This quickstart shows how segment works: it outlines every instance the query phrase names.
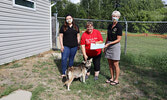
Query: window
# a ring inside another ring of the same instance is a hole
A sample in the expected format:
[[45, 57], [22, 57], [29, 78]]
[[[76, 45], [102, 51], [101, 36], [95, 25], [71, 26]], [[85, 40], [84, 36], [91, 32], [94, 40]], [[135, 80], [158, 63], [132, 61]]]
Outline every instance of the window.
[[34, 0], [12, 0], [14, 1], [14, 5], [17, 6], [30, 9], [35, 9], [35, 4]]

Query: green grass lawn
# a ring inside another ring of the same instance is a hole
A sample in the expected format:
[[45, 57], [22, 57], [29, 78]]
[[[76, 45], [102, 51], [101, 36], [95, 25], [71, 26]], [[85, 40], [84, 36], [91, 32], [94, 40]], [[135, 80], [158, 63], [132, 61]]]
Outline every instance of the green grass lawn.
[[[139, 66], [149, 67], [156, 68], [154, 69], [160, 70], [165, 73], [167, 72], [167, 49], [166, 42], [167, 44], [167, 39], [152, 37], [128, 37], [127, 42], [127, 52], [126, 56], [124, 55], [122, 55], [122, 60], [128, 63], [131, 63], [135, 65], [141, 65]], [[122, 46], [122, 50], [124, 50], [124, 41], [125, 40], [121, 41]]]
[[[93, 64], [91, 68], [91, 73], [90, 77], [86, 81], [86, 83], [83, 83], [76, 79], [72, 83], [70, 87], [71, 91], [67, 91], [66, 87], [63, 86], [62, 79], [58, 78], [61, 74], [61, 61], [56, 58], [57, 57], [52, 56], [48, 58], [41, 56], [37, 56], [31, 57], [19, 62], [15, 62], [6, 65], [0, 66], [0, 72], [4, 72], [4, 70], [7, 70], [6, 74], [0, 74], [1, 79], [0, 80], [0, 97], [8, 94], [15, 90], [20, 89], [31, 91], [33, 95], [31, 100], [56, 100], [62, 100], [66, 99], [73, 100], [137, 100], [167, 100], [167, 82], [166, 78], [167, 74], [167, 49], [166, 42], [167, 44], [167, 39], [158, 38], [154, 37], [128, 37], [127, 46], [127, 52], [124, 56], [124, 35], [121, 41], [121, 47], [122, 53], [120, 63], [120, 68], [121, 70], [119, 80], [120, 84], [116, 86], [112, 86], [105, 83], [105, 80], [111, 76], [109, 71], [107, 59], [104, 58], [104, 54], [102, 54], [101, 63], [101, 69], [98, 81], [94, 81], [94, 77]], [[74, 65], [80, 64], [83, 59], [78, 51], [75, 61]], [[103, 35], [105, 41], [106, 35]]]
[[[127, 42], [127, 51], [126, 55], [122, 54], [121, 59], [121, 64], [119, 65], [125, 66], [121, 68], [123, 69], [125, 73], [129, 73], [129, 77], [126, 77], [125, 79], [134, 81], [133, 85], [141, 90], [144, 94], [143, 98], [148, 99], [166, 99], [167, 97], [167, 84], [166, 86], [167, 80], [166, 81], [167, 71], [167, 49], [166, 42], [167, 44], [167, 39], [165, 39], [154, 37], [128, 37]], [[122, 47], [122, 51], [124, 48], [124, 41], [125, 40], [121, 41]]]
[[[73, 82], [72, 88], [74, 93], [77, 93], [78, 90], [82, 90], [81, 97], [86, 94], [93, 98], [106, 99], [106, 100], [117, 99], [124, 99], [128, 100], [133, 99], [155, 99], [159, 100], [166, 99], [167, 97], [167, 84], [166, 86], [167, 80], [166, 81], [167, 71], [167, 45], [166, 47], [167, 40], [161, 38], [151, 37], [128, 37], [127, 46], [127, 52], [125, 56], [123, 52], [124, 50], [124, 37], [123, 35], [121, 43], [122, 47], [122, 52], [120, 64], [121, 73], [120, 74], [120, 85], [114, 87], [109, 85], [110, 84], [105, 84], [105, 82], [106, 78], [110, 77], [110, 75], [107, 61], [104, 57], [104, 53], [101, 60], [101, 69], [100, 78], [97, 82], [93, 80], [94, 74], [93, 67], [91, 77], [87, 80], [86, 84], [81, 85], [81, 83], [75, 82]], [[103, 35], [104, 41], [106, 36], [107, 35]]]

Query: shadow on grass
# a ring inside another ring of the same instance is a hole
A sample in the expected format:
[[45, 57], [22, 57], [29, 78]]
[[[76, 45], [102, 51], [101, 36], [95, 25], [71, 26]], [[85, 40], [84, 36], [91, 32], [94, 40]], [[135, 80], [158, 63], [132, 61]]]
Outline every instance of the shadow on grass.
[[110, 73], [109, 66], [107, 59], [104, 57], [104, 53], [102, 53], [101, 62], [101, 69], [100, 74], [107, 79], [110, 79], [111, 77]]
[[[62, 76], [62, 70], [61, 63], [61, 59], [54, 59], [54, 62], [57, 66], [59, 72]], [[66, 78], [64, 77], [62, 77], [62, 82], [65, 82], [66, 80]], [[60, 77], [61, 77], [61, 76], [60, 75]]]
[[[125, 77], [121, 77], [132, 86], [136, 87], [140, 92], [141, 97], [138, 98], [149, 99], [159, 99], [157, 100], [163, 99], [167, 99], [167, 90], [166, 92], [167, 87], [166, 83], [167, 83], [165, 70], [163, 71], [157, 68], [160, 66], [158, 66], [154, 67], [154, 64], [151, 64], [153, 65], [149, 67], [138, 65], [136, 65], [133, 61], [135, 60], [133, 59], [132, 59], [128, 61], [124, 59], [130, 59], [125, 56], [121, 61], [121, 70], [128, 75]], [[127, 89], [124, 93], [128, 91]]]
[[63, 74], [62, 73], [61, 62], [61, 59], [54, 59], [54, 62], [57, 66], [59, 73]]
[[[166, 75], [166, 70], [162, 70], [158, 69], [161, 68], [161, 65], [157, 66], [156, 65], [158, 64], [150, 64], [153, 66], [146, 66], [148, 65], [147, 63], [144, 67], [144, 63], [149, 62], [151, 63], [150, 60], [142, 63], [142, 65], [138, 64], [136, 64], [134, 55], [132, 58], [130, 58], [128, 57], [123, 55], [123, 56], [120, 62], [120, 71], [121, 69], [122, 73], [120, 73], [120, 79], [119, 77], [121, 89], [120, 87], [116, 89], [120, 89], [120, 93], [121, 95], [120, 99], [159, 99], [157, 100], [163, 99], [165, 100], [167, 97], [167, 90], [166, 92], [167, 87], [166, 82], [167, 84]], [[101, 64], [101, 68], [100, 75], [102, 75], [105, 79], [110, 78], [110, 74], [108, 66], [108, 63], [106, 58], [104, 58], [104, 54], [102, 55]], [[142, 57], [144, 61], [146, 59]], [[162, 65], [163, 67], [164, 65], [164, 64]]]

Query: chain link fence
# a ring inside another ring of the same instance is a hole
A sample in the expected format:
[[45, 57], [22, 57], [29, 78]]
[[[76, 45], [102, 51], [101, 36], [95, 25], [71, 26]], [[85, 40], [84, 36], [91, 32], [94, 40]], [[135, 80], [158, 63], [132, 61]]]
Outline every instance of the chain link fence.
[[[143, 36], [145, 37], [150, 36], [162, 38], [167, 39], [167, 21], [126, 21], [126, 19], [124, 18], [125, 20], [123, 21], [119, 21], [123, 28], [123, 39], [120, 41], [124, 41], [122, 43], [122, 49], [124, 52], [125, 55], [127, 51], [127, 45], [128, 37], [131, 36]], [[102, 20], [90, 19], [86, 19], [74, 18], [75, 23], [79, 26], [81, 35], [86, 29], [86, 22], [88, 21], [92, 21], [94, 24], [94, 28], [99, 30], [104, 38], [104, 42], [105, 41], [107, 33], [107, 29], [108, 25], [112, 23], [112, 21], [110, 20]], [[54, 43], [53, 48], [58, 49], [60, 49], [58, 41], [59, 43], [58, 36], [60, 27], [64, 24], [64, 17], [59, 17], [57, 18], [53, 18], [55, 19], [51, 22], [56, 25], [53, 25], [53, 30], [56, 30], [54, 31], [53, 32], [53, 41]]]

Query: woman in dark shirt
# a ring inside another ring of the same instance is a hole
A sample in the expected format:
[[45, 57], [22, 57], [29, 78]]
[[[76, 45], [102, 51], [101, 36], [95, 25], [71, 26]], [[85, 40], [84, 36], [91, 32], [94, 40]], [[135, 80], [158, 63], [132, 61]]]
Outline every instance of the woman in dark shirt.
[[[118, 21], [120, 17], [120, 12], [118, 11], [114, 11], [112, 14], [112, 19], [113, 23], [108, 26], [108, 29], [106, 41], [104, 50], [105, 54], [105, 58], [107, 58], [108, 59], [109, 67], [111, 75], [111, 78], [107, 80], [106, 81], [106, 82], [112, 84], [110, 85], [115, 85], [119, 84], [119, 79], [118, 81], [120, 71], [119, 64], [120, 56], [121, 52], [121, 48], [119, 47], [121, 47], [120, 43], [122, 35], [122, 27], [118, 22]], [[116, 75], [113, 74], [116, 73]]]
[[65, 21], [60, 30], [59, 37], [61, 49], [62, 59], [60, 60], [62, 60], [61, 64], [62, 68], [62, 77], [65, 77], [65, 72], [67, 68], [67, 61], [69, 58], [69, 62], [68, 66], [70, 67], [73, 66], [74, 58], [78, 48], [78, 45], [80, 41], [79, 27], [76, 25], [71, 15], [67, 15], [65, 18]]

